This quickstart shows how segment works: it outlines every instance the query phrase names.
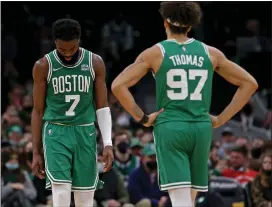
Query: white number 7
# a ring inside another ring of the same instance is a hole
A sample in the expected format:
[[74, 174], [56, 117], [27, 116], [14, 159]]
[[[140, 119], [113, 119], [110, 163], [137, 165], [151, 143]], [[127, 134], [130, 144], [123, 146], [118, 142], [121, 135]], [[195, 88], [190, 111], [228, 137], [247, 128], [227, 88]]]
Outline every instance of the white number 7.
[[80, 95], [66, 95], [65, 98], [65, 102], [71, 102], [71, 100], [75, 100], [74, 101], [69, 109], [65, 113], [66, 116], [75, 116], [75, 111], [74, 111], [80, 100]]

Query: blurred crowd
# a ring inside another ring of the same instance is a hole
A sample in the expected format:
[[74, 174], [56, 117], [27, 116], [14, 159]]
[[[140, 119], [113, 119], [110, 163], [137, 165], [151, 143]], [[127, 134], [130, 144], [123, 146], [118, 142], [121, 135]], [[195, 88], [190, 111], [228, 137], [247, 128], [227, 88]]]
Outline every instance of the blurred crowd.
[[[2, 108], [1, 131], [1, 202], [3, 207], [17, 207], [50, 206], [52, 202], [51, 192], [45, 190], [45, 181], [33, 176], [31, 171], [32, 153], [31, 112], [33, 107], [31, 70], [35, 61], [51, 50], [54, 45], [51, 39], [50, 25], [55, 19], [51, 20], [48, 15], [37, 15], [31, 5], [18, 3], [13, 9], [18, 15], [3, 14], [11, 21], [4, 20], [1, 26], [2, 36]], [[267, 98], [266, 113], [261, 123], [255, 122], [254, 103], [249, 103], [240, 114], [239, 130], [246, 132], [248, 136], [240, 136], [230, 127], [224, 126], [219, 136], [214, 137], [214, 141], [211, 147], [208, 165], [210, 172], [209, 193], [200, 193], [197, 199], [196, 207], [229, 207], [233, 206], [256, 207], [272, 207], [272, 142], [266, 137], [255, 137], [250, 134], [250, 128], [254, 126], [271, 130], [271, 100]], [[171, 206], [167, 193], [159, 190], [156, 158], [153, 140], [152, 129], [144, 128], [136, 123], [124, 110], [109, 90], [108, 97], [113, 119], [113, 142], [115, 158], [113, 170], [107, 173], [103, 173], [103, 166], [101, 162], [102, 144], [99, 131], [97, 127], [98, 159], [99, 178], [105, 182], [104, 188], [96, 191], [95, 198], [97, 207], [166, 207]], [[246, 17], [240, 25], [246, 25], [242, 31], [236, 31], [236, 25], [221, 19], [211, 18], [213, 4], [203, 3], [204, 13], [204, 24], [194, 31], [194, 36], [223, 50], [229, 58], [249, 68], [255, 67], [254, 60], [266, 68], [264, 55], [271, 52], [271, 41], [267, 27], [260, 28], [261, 17]], [[125, 15], [118, 14], [103, 22], [95, 22], [91, 20], [80, 21], [83, 27], [82, 38], [82, 45], [93, 50], [102, 56], [107, 66], [107, 79], [108, 85], [124, 66], [132, 62], [130, 56], [135, 57], [139, 49], [138, 42], [138, 37], [145, 34], [145, 30], [127, 21]], [[153, 104], [145, 105], [149, 95], [142, 96], [142, 88], [134, 89], [136, 96], [147, 110]], [[266, 89], [265, 98], [271, 96], [271, 90], [262, 81], [261, 88]], [[221, 83], [216, 82], [217, 87], [222, 87]], [[144, 82], [143, 89], [148, 90]], [[64, 14], [68, 17], [74, 17], [68, 14]], [[207, 24], [212, 26], [207, 29]], [[262, 79], [258, 75], [257, 80]], [[237, 33], [241, 34], [238, 39]]]

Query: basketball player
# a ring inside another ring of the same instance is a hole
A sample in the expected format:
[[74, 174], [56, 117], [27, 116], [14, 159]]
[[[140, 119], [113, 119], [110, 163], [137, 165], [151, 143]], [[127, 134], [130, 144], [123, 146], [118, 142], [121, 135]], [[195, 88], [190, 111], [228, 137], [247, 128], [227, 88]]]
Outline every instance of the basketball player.
[[104, 155], [105, 171], [110, 170], [112, 166], [113, 156], [111, 136], [111, 130], [112, 124], [110, 111], [107, 101], [107, 90], [105, 82], [105, 66], [103, 60], [97, 55], [79, 46], [80, 41], [81, 27], [77, 21], [70, 19], [60, 19], [54, 23], [52, 27], [56, 48], [35, 63], [33, 70], [34, 86], [34, 106], [32, 116], [33, 150], [33, 162], [32, 166], [34, 174], [42, 179], [46, 177], [46, 189], [52, 188], [53, 200], [53, 206], [62, 206], [66, 207], [70, 206], [71, 194], [72, 189], [74, 192], [76, 206], [84, 206], [88, 207], [93, 206], [93, 201], [94, 191], [99, 183], [96, 159], [96, 131], [94, 123], [97, 115], [98, 124], [101, 131], [104, 145]]
[[[137, 121], [147, 127], [154, 125], [154, 139], [156, 146], [160, 189], [169, 193], [173, 206], [186, 207], [193, 206], [197, 191], [208, 191], [208, 158], [212, 137], [212, 127], [216, 128], [224, 124], [236, 114], [248, 101], [258, 86], [256, 80], [242, 68], [227, 59], [222, 52], [201, 42], [187, 36], [192, 27], [200, 23], [201, 10], [198, 4], [188, 1], [184, 2], [161, 2], [160, 11], [163, 18], [167, 39], [145, 50], [137, 57], [136, 61], [125, 69], [112, 83], [112, 91], [123, 106]], [[150, 71], [153, 71], [156, 82], [156, 98], [157, 112], [146, 116], [136, 103], [128, 88], [135, 84]], [[219, 116], [210, 116], [209, 112], [212, 92], [212, 79], [214, 70], [229, 82], [236, 85], [238, 89], [231, 102]]]

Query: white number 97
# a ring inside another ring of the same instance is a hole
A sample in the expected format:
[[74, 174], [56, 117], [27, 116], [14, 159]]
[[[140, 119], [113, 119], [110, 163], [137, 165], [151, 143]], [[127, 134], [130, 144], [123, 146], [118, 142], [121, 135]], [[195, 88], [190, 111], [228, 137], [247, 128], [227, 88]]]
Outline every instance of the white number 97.
[[[189, 74], [189, 79], [187, 76], [187, 71], [183, 69], [172, 69], [167, 72], [167, 84], [170, 88], [174, 89], [178, 89], [182, 90], [180, 92], [176, 92], [173, 90], [167, 90], [167, 96], [172, 100], [185, 100], [188, 96], [188, 79], [191, 80], [195, 80], [197, 76], [201, 77], [193, 93], [190, 94], [190, 100], [202, 100], [202, 94], [201, 92], [204, 86], [208, 76], [208, 70], [202, 70], [192, 69], [188, 70]], [[176, 81], [175, 82], [174, 77], [180, 77], [180, 80]]]

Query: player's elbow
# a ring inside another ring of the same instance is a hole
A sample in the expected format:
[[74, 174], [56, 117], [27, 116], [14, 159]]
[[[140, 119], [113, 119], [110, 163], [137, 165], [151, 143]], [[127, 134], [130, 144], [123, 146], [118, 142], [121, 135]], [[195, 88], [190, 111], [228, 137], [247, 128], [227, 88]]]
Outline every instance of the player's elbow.
[[111, 90], [114, 95], [116, 95], [120, 89], [122, 85], [122, 83], [121, 85], [117, 79], [115, 79], [112, 84], [111, 86]]
[[253, 90], [256, 91], [258, 88], [259, 87], [257, 82], [256, 79], [252, 78], [252, 81], [251, 79], [250, 84]]
[[258, 88], [258, 84], [256, 80], [257, 79], [254, 79], [253, 77], [251, 78], [247, 81], [245, 83], [249, 89], [250, 88], [252, 91], [253, 92], [255, 92]]

